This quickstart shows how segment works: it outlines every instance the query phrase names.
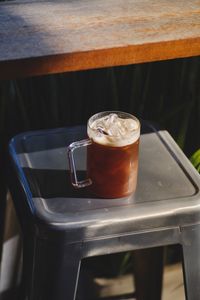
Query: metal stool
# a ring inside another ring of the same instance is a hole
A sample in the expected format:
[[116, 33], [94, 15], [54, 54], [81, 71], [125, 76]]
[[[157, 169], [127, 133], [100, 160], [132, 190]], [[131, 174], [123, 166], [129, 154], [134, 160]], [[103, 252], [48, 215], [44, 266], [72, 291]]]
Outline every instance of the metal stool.
[[[138, 249], [142, 249], [173, 244], [181, 244], [183, 249], [184, 274], [187, 300], [200, 300], [200, 194], [200, 179], [199, 175], [170, 136], [166, 131], [148, 132], [141, 136], [138, 186], [135, 197], [131, 197], [120, 199], [102, 199], [92, 198], [86, 190], [74, 190], [70, 184], [66, 148], [69, 143], [84, 138], [86, 134], [84, 127], [74, 127], [24, 133], [13, 138], [10, 143], [9, 148], [11, 163], [9, 178], [10, 188], [21, 225], [24, 239], [24, 257], [23, 272], [24, 294], [28, 300], [75, 300], [81, 262], [82, 258]], [[81, 177], [85, 169], [83, 152], [77, 152], [77, 168]]]

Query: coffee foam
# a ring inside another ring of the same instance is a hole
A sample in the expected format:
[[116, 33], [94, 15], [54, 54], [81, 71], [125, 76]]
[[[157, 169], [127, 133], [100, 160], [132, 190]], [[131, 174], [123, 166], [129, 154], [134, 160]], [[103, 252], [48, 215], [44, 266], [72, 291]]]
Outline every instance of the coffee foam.
[[133, 119], [129, 118], [124, 119], [120, 117], [114, 113], [105, 116], [101, 118], [95, 120], [88, 125], [88, 136], [95, 142], [104, 145], [116, 147], [120, 147], [132, 144], [139, 139], [140, 133], [140, 127], [137, 121]]

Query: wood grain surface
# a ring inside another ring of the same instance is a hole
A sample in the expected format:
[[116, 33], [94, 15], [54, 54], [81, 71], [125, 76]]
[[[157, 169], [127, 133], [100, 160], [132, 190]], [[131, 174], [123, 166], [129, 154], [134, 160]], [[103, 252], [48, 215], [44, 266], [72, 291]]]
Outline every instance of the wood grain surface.
[[123, 65], [200, 55], [200, 0], [81, 0], [66, 0], [62, 2], [39, 1], [16, 1], [4, 2], [0, 4], [0, 79], [14, 78], [46, 74]]

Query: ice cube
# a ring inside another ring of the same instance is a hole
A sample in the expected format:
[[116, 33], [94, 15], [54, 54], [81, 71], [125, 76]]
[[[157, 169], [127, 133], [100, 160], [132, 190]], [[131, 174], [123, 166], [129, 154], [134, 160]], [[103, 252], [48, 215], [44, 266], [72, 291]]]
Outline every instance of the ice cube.
[[117, 121], [118, 133], [120, 136], [125, 136], [127, 132], [126, 127], [124, 125], [124, 120], [122, 119], [120, 119]]
[[119, 134], [119, 129], [116, 123], [113, 123], [112, 126], [109, 126], [108, 133], [110, 136], [118, 136]]
[[136, 127], [138, 126], [136, 121], [132, 119], [125, 119], [125, 127], [128, 132], [130, 132], [138, 128]]
[[118, 115], [114, 113], [110, 114], [109, 117], [110, 125], [116, 122], [117, 122], [118, 118]]

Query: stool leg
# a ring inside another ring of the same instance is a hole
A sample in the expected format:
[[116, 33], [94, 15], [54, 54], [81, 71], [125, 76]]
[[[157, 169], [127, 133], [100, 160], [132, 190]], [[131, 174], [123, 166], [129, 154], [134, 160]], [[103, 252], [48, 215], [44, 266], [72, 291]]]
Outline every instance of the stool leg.
[[54, 242], [48, 242], [44, 240], [36, 240], [33, 267], [32, 285], [29, 292], [28, 300], [75, 300], [80, 267], [81, 260], [76, 250], [75, 246], [71, 245], [66, 246], [57, 244]]
[[183, 266], [185, 285], [186, 299], [189, 300], [199, 300], [200, 298], [200, 227], [199, 225], [183, 229], [181, 234], [182, 238], [183, 256]]
[[34, 254], [33, 250], [34, 248], [34, 244], [32, 240], [27, 237], [25, 238], [24, 236], [23, 241], [23, 256], [22, 269], [22, 273], [21, 280], [18, 292], [17, 300], [27, 300], [28, 291], [30, 290], [31, 282], [31, 277], [33, 266], [33, 260]]
[[[6, 203], [6, 199], [7, 189], [5, 184], [1, 181], [0, 192], [0, 263], [1, 261], [2, 256], [3, 242], [4, 237], [5, 221]], [[0, 181], [1, 179], [2, 178], [0, 174]]]
[[162, 289], [163, 267], [163, 247], [159, 247], [155, 248], [147, 249], [141, 249], [133, 252], [135, 283], [136, 289], [136, 294], [137, 300], [160, 300], [161, 298]]

